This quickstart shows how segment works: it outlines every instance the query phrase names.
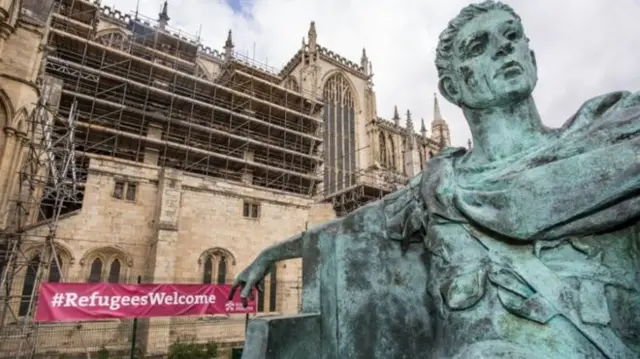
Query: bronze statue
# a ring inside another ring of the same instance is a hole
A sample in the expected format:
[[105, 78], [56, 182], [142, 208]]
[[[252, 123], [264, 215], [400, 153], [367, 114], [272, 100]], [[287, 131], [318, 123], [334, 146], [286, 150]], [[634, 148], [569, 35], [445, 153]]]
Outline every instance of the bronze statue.
[[[420, 241], [425, 247], [426, 288], [430, 317], [424, 323], [429, 339], [423, 358], [592, 358], [625, 359], [640, 358], [640, 298], [639, 241], [640, 195], [640, 93], [616, 92], [589, 99], [560, 129], [543, 126], [532, 95], [537, 82], [537, 63], [519, 16], [509, 6], [492, 0], [466, 6], [441, 34], [436, 57], [440, 91], [447, 100], [461, 107], [470, 127], [474, 145], [472, 149], [450, 148], [428, 162], [426, 170], [402, 189], [369, 206], [264, 250], [238, 277], [234, 286], [243, 287], [242, 296], [261, 281], [272, 262], [303, 256], [306, 239], [333, 231], [337, 241], [365, 241], [374, 237], [397, 242], [406, 249]], [[362, 346], [338, 340], [333, 354], [322, 353], [318, 358], [365, 357]], [[401, 349], [388, 350], [378, 343], [377, 349], [366, 356], [403, 358]], [[347, 300], [339, 303], [343, 312], [356, 311]], [[398, 340], [402, 333], [389, 333], [386, 341]], [[407, 296], [416, 296], [411, 287], [404, 287]]]

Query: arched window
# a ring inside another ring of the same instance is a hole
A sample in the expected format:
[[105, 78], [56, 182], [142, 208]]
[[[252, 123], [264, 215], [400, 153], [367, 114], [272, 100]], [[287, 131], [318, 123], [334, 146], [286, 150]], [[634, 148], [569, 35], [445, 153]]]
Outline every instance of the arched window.
[[393, 139], [390, 135], [388, 140], [389, 148], [388, 154], [389, 156], [388, 164], [390, 168], [395, 170], [396, 168], [396, 160], [395, 147]]
[[55, 248], [55, 254], [56, 258], [52, 257], [49, 263], [48, 268], [39, 273], [38, 272], [42, 263], [46, 265], [46, 261], [41, 263], [43, 246], [41, 245], [29, 248], [26, 255], [31, 257], [27, 264], [24, 276], [22, 289], [18, 312], [19, 317], [29, 315], [30, 303], [32, 295], [38, 295], [33, 292], [37, 290], [38, 280], [55, 283], [62, 281], [64, 270], [68, 266], [74, 262], [74, 258], [66, 248], [56, 243]]
[[[12, 112], [11, 105], [10, 101], [4, 91], [0, 90], [0, 125], [3, 129], [9, 126], [11, 121]], [[4, 146], [5, 148], [6, 137], [5, 130], [0, 133], [0, 160], [5, 152]], [[6, 152], [9, 153], [9, 151]]]
[[52, 283], [56, 283], [60, 282], [62, 278], [62, 274], [61, 269], [63, 268], [58, 267], [63, 265], [61, 258], [58, 255], [57, 260], [52, 258], [49, 268], [48, 274], [47, 281]]
[[199, 261], [203, 275], [203, 284], [224, 284], [231, 280], [233, 276], [232, 271], [235, 264], [235, 258], [229, 251], [219, 248], [215, 248], [206, 251], [200, 256]]
[[328, 78], [323, 89], [323, 94], [325, 106], [323, 111], [324, 131], [324, 152], [325, 160], [324, 185], [325, 197], [355, 184], [356, 156], [355, 114], [355, 94], [345, 76], [338, 73]]
[[37, 255], [28, 262], [24, 279], [20, 301], [18, 313], [19, 316], [25, 316], [29, 315], [32, 309], [30, 304], [32, 300], [32, 296], [34, 293], [39, 268], [41, 259], [39, 255]]
[[87, 253], [79, 263], [83, 266], [88, 266], [85, 273], [88, 283], [98, 283], [103, 282], [118, 283], [127, 278], [128, 270], [133, 265], [131, 257], [127, 255], [124, 251], [116, 247], [103, 247], [92, 250]]
[[101, 282], [102, 276], [103, 264], [101, 259], [99, 258], [95, 258], [92, 262], [88, 280], [89, 283], [97, 283]]
[[213, 260], [211, 257], [207, 257], [203, 268], [203, 284], [210, 284], [212, 283], [213, 269]]
[[226, 256], [222, 255], [219, 259], [218, 263], [217, 274], [217, 284], [223, 284], [226, 282], [227, 274], [227, 260], [228, 260]]
[[387, 163], [387, 156], [386, 139], [383, 133], [381, 132], [380, 131], [379, 138], [380, 158], [380, 164], [386, 167]]
[[421, 147], [419, 151], [420, 169], [423, 170], [424, 170], [425, 160], [425, 153], [426, 149], [423, 147]]
[[120, 280], [121, 265], [120, 260], [116, 258], [116, 259], [113, 260], [109, 269], [108, 282], [111, 283], [118, 283]]

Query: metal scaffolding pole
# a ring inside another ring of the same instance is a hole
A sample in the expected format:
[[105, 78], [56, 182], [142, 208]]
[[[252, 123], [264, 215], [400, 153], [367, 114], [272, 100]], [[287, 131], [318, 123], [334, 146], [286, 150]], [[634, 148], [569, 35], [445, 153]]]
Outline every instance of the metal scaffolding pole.
[[[76, 127], [75, 102], [67, 119], [58, 116], [49, 101], [52, 97], [53, 87], [49, 81], [43, 81], [40, 99], [30, 117], [28, 133], [25, 141], [27, 156], [17, 176], [19, 192], [13, 200], [10, 225], [0, 236], [0, 241], [7, 249], [0, 283], [2, 308], [0, 314], [0, 350], [16, 358], [32, 358], [36, 353], [38, 324], [33, 319], [37, 302], [37, 294], [39, 286], [45, 279], [49, 281], [62, 280], [60, 258], [56, 250], [56, 238], [60, 216], [67, 207], [81, 203], [82, 193], [77, 181], [81, 175], [76, 167], [76, 159], [74, 141]], [[31, 233], [36, 227], [40, 234], [45, 227], [44, 235]], [[22, 282], [22, 288], [17, 288], [16, 284]], [[35, 246], [36, 251], [26, 252]]]

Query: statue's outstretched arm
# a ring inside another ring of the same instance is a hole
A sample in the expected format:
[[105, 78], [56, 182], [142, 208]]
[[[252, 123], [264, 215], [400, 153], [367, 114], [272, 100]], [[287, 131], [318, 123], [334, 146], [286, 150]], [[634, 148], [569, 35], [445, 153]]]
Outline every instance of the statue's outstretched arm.
[[[402, 247], [405, 251], [411, 242], [422, 242], [426, 219], [426, 212], [420, 196], [421, 174], [410, 180], [407, 186], [388, 195], [378, 202], [376, 206], [365, 206], [336, 221], [341, 221], [352, 216], [358, 216], [361, 211], [382, 211], [382, 216], [385, 220], [385, 238], [400, 241]], [[328, 224], [322, 224], [269, 247], [262, 251], [252, 263], [239, 274], [233, 283], [230, 298], [234, 296], [236, 289], [241, 289], [241, 298], [247, 298], [251, 296], [253, 288], [259, 284], [267, 274], [273, 263], [284, 260], [302, 257], [302, 249], [305, 232], [321, 232]]]
[[302, 238], [305, 232], [302, 232], [281, 242], [275, 244], [267, 248], [260, 253], [254, 261], [237, 276], [233, 283], [229, 298], [231, 299], [237, 289], [241, 288], [241, 296], [244, 304], [244, 298], [251, 297], [252, 292], [252, 288], [256, 287], [268, 273], [273, 263], [284, 260], [298, 258], [302, 257]]

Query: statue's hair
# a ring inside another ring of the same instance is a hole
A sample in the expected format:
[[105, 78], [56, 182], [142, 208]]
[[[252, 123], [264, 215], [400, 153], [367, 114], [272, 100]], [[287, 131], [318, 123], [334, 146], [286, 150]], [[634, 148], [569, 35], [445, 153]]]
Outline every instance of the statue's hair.
[[510, 14], [519, 21], [522, 20], [510, 6], [498, 1], [491, 0], [487, 0], [476, 4], [471, 4], [462, 9], [458, 15], [450, 21], [446, 29], [440, 35], [438, 45], [436, 49], [436, 58], [435, 62], [438, 73], [438, 77], [441, 79], [452, 71], [451, 62], [453, 55], [453, 43], [458, 33], [463, 26], [480, 14], [495, 10], [501, 10]]

